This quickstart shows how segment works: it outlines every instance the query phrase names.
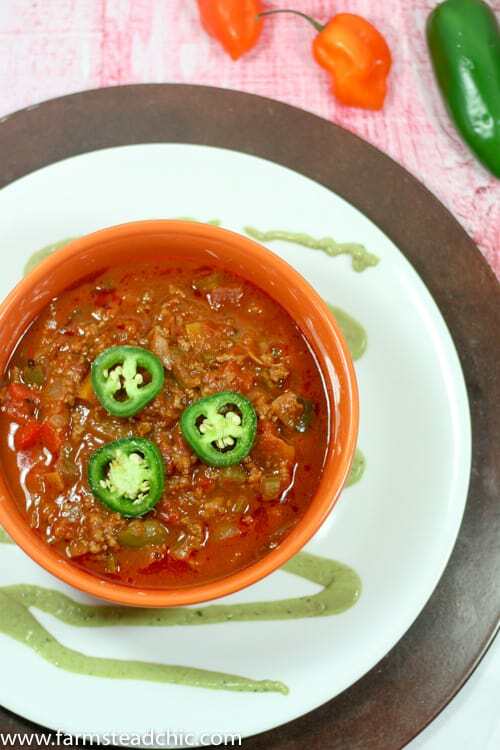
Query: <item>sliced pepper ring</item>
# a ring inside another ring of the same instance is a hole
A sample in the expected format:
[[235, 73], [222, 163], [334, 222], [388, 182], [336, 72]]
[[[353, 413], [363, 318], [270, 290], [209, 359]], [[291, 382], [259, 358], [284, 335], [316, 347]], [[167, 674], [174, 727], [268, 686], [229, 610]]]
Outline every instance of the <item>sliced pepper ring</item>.
[[[128, 346], [118, 346], [109, 348], [100, 354], [93, 362], [91, 372], [92, 384], [96, 395], [102, 405], [110, 414], [124, 418], [133, 416], [146, 406], [162, 389], [164, 382], [164, 371], [162, 363], [156, 355], [143, 348]], [[146, 383], [140, 369], [144, 370], [150, 379]]]
[[91, 456], [88, 468], [88, 479], [90, 487], [95, 497], [111, 510], [127, 517], [136, 517], [144, 515], [152, 509], [162, 496], [164, 488], [164, 466], [161, 454], [156, 445], [143, 438], [133, 437], [119, 440], [105, 444]]
[[182, 415], [180, 422], [182, 434], [193, 450], [204, 463], [218, 467], [227, 467], [241, 462], [250, 452], [254, 444], [257, 427], [257, 417], [254, 407], [248, 399], [239, 393], [226, 391], [200, 399], [187, 408]]

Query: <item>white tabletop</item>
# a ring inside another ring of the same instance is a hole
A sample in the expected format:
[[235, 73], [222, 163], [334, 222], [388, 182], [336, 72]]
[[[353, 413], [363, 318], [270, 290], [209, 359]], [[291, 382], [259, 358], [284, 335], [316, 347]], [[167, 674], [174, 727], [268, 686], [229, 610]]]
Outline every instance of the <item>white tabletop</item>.
[[497, 637], [479, 666], [459, 693], [439, 716], [413, 741], [407, 746], [406, 750], [499, 750], [500, 746], [500, 638]]

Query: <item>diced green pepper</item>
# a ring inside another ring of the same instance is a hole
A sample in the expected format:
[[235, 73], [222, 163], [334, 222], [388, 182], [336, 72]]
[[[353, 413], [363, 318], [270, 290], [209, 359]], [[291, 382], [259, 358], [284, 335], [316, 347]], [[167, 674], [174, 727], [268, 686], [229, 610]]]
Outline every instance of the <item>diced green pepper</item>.
[[33, 360], [28, 360], [27, 364], [23, 367], [22, 374], [22, 378], [24, 383], [30, 385], [35, 385], [40, 386], [44, 385], [45, 381], [45, 375], [43, 367], [41, 365], [37, 365]]
[[272, 500], [276, 499], [280, 496], [281, 492], [281, 481], [279, 476], [270, 475], [268, 476], [265, 475], [261, 481], [261, 489], [262, 495], [264, 500]]
[[168, 533], [166, 529], [160, 522], [153, 519], [149, 519], [144, 521], [140, 520], [131, 521], [125, 529], [121, 531], [118, 537], [118, 541], [122, 546], [132, 548], [142, 548], [146, 546], [161, 545], [167, 541]]
[[219, 476], [220, 480], [224, 482], [229, 482], [239, 484], [244, 484], [247, 479], [247, 474], [243, 467], [239, 465], [234, 465], [221, 469]]
[[299, 402], [302, 404], [303, 408], [302, 414], [295, 424], [295, 428], [297, 432], [301, 433], [305, 433], [309, 428], [312, 422], [314, 415], [314, 404], [311, 400], [307, 399], [299, 398]]

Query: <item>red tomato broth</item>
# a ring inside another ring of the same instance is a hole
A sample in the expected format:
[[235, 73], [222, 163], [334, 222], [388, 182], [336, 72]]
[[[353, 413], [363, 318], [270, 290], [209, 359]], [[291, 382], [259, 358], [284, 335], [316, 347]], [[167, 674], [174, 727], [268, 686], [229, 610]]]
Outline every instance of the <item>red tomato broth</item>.
[[[108, 579], [139, 588], [177, 588], [217, 580], [256, 561], [281, 542], [304, 515], [319, 484], [327, 447], [329, 410], [321, 373], [304, 337], [283, 308], [255, 286], [231, 274], [189, 263], [182, 266], [119, 266], [69, 289], [49, 304], [21, 340], [10, 363], [0, 395], [1, 460], [19, 506], [34, 530], [76, 565]], [[108, 510], [91, 494], [87, 479], [87, 463], [92, 453], [105, 442], [135, 434], [156, 442], [165, 460], [166, 489], [158, 505], [143, 520], [126, 519]], [[259, 416], [258, 437], [250, 455], [237, 467], [218, 469], [202, 465], [182, 437], [178, 423], [181, 413], [193, 400], [224, 390], [238, 391], [251, 400]], [[162, 392], [134, 418], [120, 419], [107, 414], [94, 396], [89, 378], [90, 364], [107, 347], [124, 344], [141, 346], [156, 353], [165, 366], [166, 378]], [[161, 542], [141, 547], [126, 546], [119, 542], [146, 520], [163, 526]], [[38, 441], [17, 451], [15, 433], [34, 423], [43, 424]], [[305, 433], [294, 429], [304, 399], [314, 404], [312, 422]], [[30, 374], [43, 372], [43, 384], [30, 382]]]

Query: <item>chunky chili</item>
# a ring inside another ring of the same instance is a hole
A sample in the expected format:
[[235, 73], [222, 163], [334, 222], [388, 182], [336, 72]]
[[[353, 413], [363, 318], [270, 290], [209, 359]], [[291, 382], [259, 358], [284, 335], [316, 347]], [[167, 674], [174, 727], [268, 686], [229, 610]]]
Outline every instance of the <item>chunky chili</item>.
[[168, 262], [161, 266], [138, 265], [113, 268], [64, 292], [44, 310], [19, 343], [0, 388], [0, 456], [18, 504], [33, 530], [74, 564], [109, 579], [136, 587], [179, 587], [214, 580], [249, 565], [280, 544], [305, 513], [319, 483], [327, 444], [329, 410], [320, 373], [306, 341], [286, 312], [263, 292], [231, 273], [186, 262], [181, 268]]

